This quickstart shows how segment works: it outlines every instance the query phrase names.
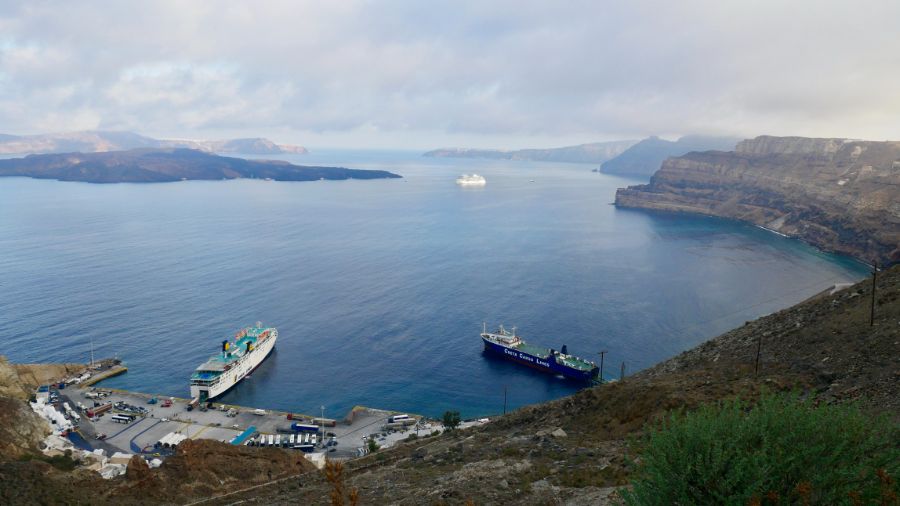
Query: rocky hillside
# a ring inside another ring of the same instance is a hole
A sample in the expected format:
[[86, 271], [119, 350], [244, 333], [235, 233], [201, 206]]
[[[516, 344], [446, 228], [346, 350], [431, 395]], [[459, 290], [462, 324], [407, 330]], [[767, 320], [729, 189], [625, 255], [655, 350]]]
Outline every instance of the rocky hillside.
[[635, 143], [636, 141], [627, 140], [623, 141], [601, 142], [556, 148], [540, 149], [506, 150], [475, 149], [467, 148], [447, 148], [430, 151], [422, 155], [428, 157], [479, 158], [538, 161], [599, 164], [618, 156]]
[[218, 153], [263, 154], [280, 154], [284, 153], [303, 154], [308, 151], [301, 146], [280, 145], [263, 138], [249, 138], [214, 141], [200, 140], [162, 140], [144, 136], [131, 132], [109, 131], [78, 131], [70, 132], [20, 136], [0, 134], [0, 154], [36, 154], [81, 152], [86, 153], [116, 151], [140, 148], [186, 148]]
[[[828, 291], [801, 304], [751, 322], [622, 381], [580, 391], [573, 396], [519, 410], [483, 426], [448, 435], [411, 441], [396, 449], [372, 455], [349, 464], [344, 489], [358, 488], [361, 504], [508, 504], [607, 504], [614, 500], [620, 487], [626, 485], [633, 468], [627, 439], [668, 411], [735, 396], [751, 399], [761, 391], [799, 390], [805, 394], [816, 394], [823, 403], [859, 399], [872, 410], [885, 412], [900, 420], [900, 266], [879, 275], [875, 326], [869, 327], [869, 307], [872, 285], [868, 280], [833, 294]], [[205, 504], [328, 504], [331, 486], [317, 473], [299, 481], [287, 481]], [[755, 373], [756, 351], [761, 343], [759, 373]]]
[[[885, 412], [900, 420], [900, 266], [879, 274], [874, 325], [869, 327], [871, 279], [832, 294], [830, 290], [801, 304], [751, 322], [625, 380], [580, 391], [573, 396], [518, 410], [485, 425], [436, 437], [423, 437], [348, 463], [344, 475], [344, 490], [358, 489], [361, 504], [555, 504], [610, 504], [633, 471], [629, 438], [668, 411], [739, 395], [751, 399], [763, 389], [776, 391], [798, 389], [805, 394], [816, 394], [822, 402], [862, 401], [870, 410]], [[204, 504], [329, 504], [332, 486], [321, 472], [313, 471], [294, 454], [276, 449], [234, 447], [211, 440], [185, 443], [159, 470], [150, 470], [134, 460], [125, 478], [108, 482], [91, 473], [58, 471], [44, 462], [0, 460], [0, 503], [45, 504], [134, 504], [185, 503], [205, 499]], [[758, 374], [754, 366], [760, 348]]]
[[22, 158], [0, 160], [0, 176], [17, 176], [98, 183], [141, 182], [168, 182], [184, 180], [217, 180], [243, 178], [270, 179], [278, 181], [297, 181], [396, 178], [402, 177], [383, 170], [363, 170], [334, 167], [300, 166], [281, 161], [253, 160], [220, 156], [191, 149], [145, 149], [99, 153], [77, 153], [32, 155]]
[[[16, 366], [9, 364], [5, 358], [0, 355], [0, 460], [16, 458], [27, 453], [37, 451], [40, 441], [49, 433], [50, 429], [45, 422], [32, 411], [27, 402], [36, 385], [22, 380]], [[34, 376], [37, 369], [33, 367], [28, 369]]]
[[689, 152], [716, 150], [728, 151], [733, 150], [740, 139], [735, 138], [696, 136], [684, 136], [675, 141], [670, 141], [654, 136], [643, 140], [632, 146], [618, 156], [602, 164], [600, 172], [634, 177], [649, 178], [659, 169], [661, 164], [666, 158], [683, 155]]
[[61, 471], [44, 462], [36, 460], [0, 460], [0, 504], [42, 504], [53, 505], [86, 504], [95, 505], [141, 504], [181, 504], [223, 494], [233, 490], [264, 484], [284, 477], [313, 471], [315, 467], [297, 452], [287, 452], [279, 449], [238, 447], [210, 440], [189, 440], [179, 446], [175, 456], [168, 458], [160, 468], [151, 470], [143, 459], [133, 456], [125, 477], [111, 481], [103, 480], [96, 472], [85, 470]]
[[694, 152], [666, 160], [648, 184], [617, 190], [616, 203], [618, 207], [704, 214], [746, 221], [810, 243], [822, 249], [851, 255], [866, 261], [877, 260], [884, 265], [900, 261], [900, 142], [885, 142], [764, 136], [740, 142], [734, 152]]
[[239, 447], [208, 440], [189, 440], [179, 446], [177, 454], [156, 470], [150, 470], [142, 459], [132, 459], [126, 479], [108, 482], [94, 472], [85, 470], [63, 471], [38, 458], [40, 442], [50, 430], [46, 422], [36, 415], [27, 404], [36, 386], [60, 380], [85, 370], [87, 366], [75, 364], [9, 364], [4, 357], [0, 357], [0, 504], [170, 504], [183, 502], [267, 482], [284, 476], [312, 471], [315, 467], [298, 453], [287, 452], [276, 449]]

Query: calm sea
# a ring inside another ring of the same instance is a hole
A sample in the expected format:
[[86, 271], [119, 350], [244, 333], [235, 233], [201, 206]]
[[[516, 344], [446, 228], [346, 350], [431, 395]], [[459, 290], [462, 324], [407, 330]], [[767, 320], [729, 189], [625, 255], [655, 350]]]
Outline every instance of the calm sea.
[[[479, 336], [482, 324], [516, 326], [525, 340], [598, 359], [597, 351], [606, 351], [605, 376], [618, 377], [623, 361], [628, 373], [644, 368], [744, 322], [795, 303], [837, 282], [857, 281], [867, 273], [864, 266], [753, 227], [715, 219], [651, 215], [612, 207], [615, 189], [634, 181], [593, 173], [585, 165], [423, 158], [416, 153], [326, 151], [283, 158], [300, 163], [387, 169], [405, 176], [395, 180], [283, 183], [248, 180], [237, 181], [99, 185], [12, 178], [0, 178], [0, 336], [4, 353], [16, 362], [87, 361], [92, 337], [97, 357], [117, 356], [126, 361], [130, 371], [105, 385], [186, 398], [190, 373], [239, 328], [259, 320], [280, 329], [276, 350], [254, 375], [223, 398], [229, 403], [313, 413], [325, 406], [327, 416], [341, 417], [356, 404], [434, 415], [453, 408], [468, 417], [501, 412], [506, 387], [510, 408], [568, 395], [577, 388], [568, 381], [484, 356]], [[468, 171], [483, 174], [489, 183], [483, 188], [457, 188], [453, 179]]]

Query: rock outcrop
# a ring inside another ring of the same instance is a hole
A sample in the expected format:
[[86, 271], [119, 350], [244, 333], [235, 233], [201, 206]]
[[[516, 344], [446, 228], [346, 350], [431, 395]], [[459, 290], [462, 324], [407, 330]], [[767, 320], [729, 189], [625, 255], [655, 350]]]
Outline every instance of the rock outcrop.
[[50, 429], [46, 422], [33, 412], [28, 403], [28, 399], [32, 390], [20, 380], [19, 374], [16, 368], [8, 363], [4, 357], [0, 357], [0, 459], [18, 457], [26, 453], [37, 451], [40, 441], [48, 434]]
[[666, 160], [648, 184], [618, 189], [615, 204], [620, 207], [702, 214], [742, 220], [806, 241], [824, 250], [851, 255], [865, 261], [876, 260], [885, 265], [900, 262], [900, 142], [878, 142], [841, 139], [821, 139], [764, 136], [740, 142], [733, 152], [712, 151], [691, 153]]

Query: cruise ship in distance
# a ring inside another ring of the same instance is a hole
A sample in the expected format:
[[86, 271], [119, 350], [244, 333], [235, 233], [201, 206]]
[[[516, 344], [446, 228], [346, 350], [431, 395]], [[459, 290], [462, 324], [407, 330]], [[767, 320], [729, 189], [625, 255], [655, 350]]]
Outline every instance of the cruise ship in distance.
[[485, 324], [481, 336], [486, 351], [492, 352], [507, 360], [516, 362], [546, 372], [562, 375], [567, 378], [581, 381], [590, 382], [598, 379], [599, 370], [595, 363], [567, 353], [567, 346], [563, 345], [561, 350], [550, 349], [528, 344], [515, 333], [515, 327], [511, 333], [501, 325], [496, 332], [487, 332]]
[[278, 335], [277, 329], [270, 327], [265, 327], [258, 321], [255, 326], [244, 328], [236, 334], [234, 341], [223, 340], [220, 352], [212, 356], [204, 363], [195, 370], [191, 377], [190, 388], [192, 398], [201, 402], [205, 402], [221, 395], [237, 384], [264, 361], [273, 349]]
[[456, 184], [463, 186], [482, 186], [486, 184], [486, 180], [483, 176], [476, 174], [465, 174], [456, 179]]

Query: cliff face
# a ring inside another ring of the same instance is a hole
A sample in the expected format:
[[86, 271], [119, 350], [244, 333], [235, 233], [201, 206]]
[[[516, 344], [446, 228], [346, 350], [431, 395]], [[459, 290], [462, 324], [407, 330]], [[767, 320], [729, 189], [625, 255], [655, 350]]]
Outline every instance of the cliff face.
[[38, 444], [49, 432], [49, 428], [45, 422], [31, 410], [27, 403], [29, 397], [32, 390], [20, 378], [17, 368], [9, 364], [4, 357], [0, 357], [0, 459], [17, 457], [30, 451], [36, 451]]
[[604, 163], [600, 171], [606, 173], [649, 178], [659, 169], [662, 162], [667, 158], [674, 156], [680, 156], [693, 151], [724, 150], [732, 150], [740, 139], [721, 137], [686, 136], [680, 138], [676, 141], [670, 141], [656, 137], [649, 137], [632, 146], [618, 156]]
[[866, 261], [876, 259], [882, 264], [900, 263], [900, 142], [884, 142], [763, 136], [740, 142], [734, 152], [711, 151], [667, 159], [648, 184], [618, 189], [615, 204], [620, 207], [705, 214], [747, 221], [808, 242], [822, 249], [851, 255]]

